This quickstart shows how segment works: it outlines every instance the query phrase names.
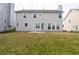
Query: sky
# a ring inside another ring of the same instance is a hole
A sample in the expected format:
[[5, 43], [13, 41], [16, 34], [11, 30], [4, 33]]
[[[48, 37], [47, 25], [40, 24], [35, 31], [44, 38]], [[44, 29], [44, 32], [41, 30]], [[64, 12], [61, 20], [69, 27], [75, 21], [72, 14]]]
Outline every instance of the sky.
[[58, 5], [62, 5], [62, 10], [64, 11], [63, 14], [63, 19], [69, 11], [71, 9], [79, 9], [79, 3], [65, 3], [61, 4], [53, 3], [26, 3], [28, 4], [24, 3], [26, 4], [22, 3], [24, 4], [20, 3], [15, 3], [15, 10], [21, 10], [25, 9], [25, 10], [29, 9], [33, 9], [37, 10], [35, 9], [40, 10], [38, 9], [44, 10], [48, 10], [46, 9], [50, 10], [54, 10], [55, 8], [55, 11], [58, 7]]
[[71, 8], [74, 8], [79, 9], [79, 0], [0, 0], [0, 3], [15, 3], [15, 10], [29, 9], [42, 9], [40, 10], [46, 9], [44, 10], [48, 9], [52, 9], [51, 10], [59, 8], [58, 7], [58, 5], [62, 5], [64, 13], [63, 14], [64, 16], [62, 17], [66, 17], [65, 16]]

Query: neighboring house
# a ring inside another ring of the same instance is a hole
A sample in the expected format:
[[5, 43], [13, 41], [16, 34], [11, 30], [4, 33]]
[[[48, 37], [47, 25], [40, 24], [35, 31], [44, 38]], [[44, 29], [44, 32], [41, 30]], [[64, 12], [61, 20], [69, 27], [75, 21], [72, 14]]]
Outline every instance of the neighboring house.
[[66, 16], [64, 20], [64, 28], [63, 29], [67, 31], [79, 31], [79, 9], [71, 9]]
[[16, 11], [16, 31], [29, 31], [36, 32], [49, 31], [63, 31], [62, 17], [62, 7], [60, 4], [59, 9], [55, 10], [22, 10]]
[[14, 20], [14, 4], [12, 3], [0, 3], [0, 32], [8, 31], [12, 25], [11, 21], [14, 22], [11, 20]]

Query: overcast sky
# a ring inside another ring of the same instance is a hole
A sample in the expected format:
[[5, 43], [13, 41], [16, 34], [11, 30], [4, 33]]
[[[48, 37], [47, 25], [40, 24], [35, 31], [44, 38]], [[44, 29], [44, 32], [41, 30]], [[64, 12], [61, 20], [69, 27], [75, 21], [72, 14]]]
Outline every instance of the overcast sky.
[[62, 5], [64, 13], [63, 15], [65, 16], [70, 9], [73, 8], [79, 9], [79, 0], [0, 0], [0, 3], [15, 3], [15, 10], [29, 9], [57, 9], [58, 5]]
[[[32, 3], [28, 2], [30, 3], [25, 4], [27, 3], [15, 3], [15, 10], [30, 9], [39, 9], [44, 10], [42, 9], [46, 10], [49, 9], [50, 10], [57, 9], [59, 7], [57, 6], [61, 4], [51, 3]], [[64, 11], [63, 15], [65, 15], [62, 17], [66, 17], [65, 16], [68, 12], [70, 9], [79, 9], [79, 4], [77, 3], [65, 3], [60, 5], [62, 5], [63, 12]]]

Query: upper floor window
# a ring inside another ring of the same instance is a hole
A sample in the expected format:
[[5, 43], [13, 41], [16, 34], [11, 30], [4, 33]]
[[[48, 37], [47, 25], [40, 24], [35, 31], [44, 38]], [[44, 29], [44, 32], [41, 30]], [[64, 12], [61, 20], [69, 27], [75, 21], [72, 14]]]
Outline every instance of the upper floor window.
[[40, 14], [39, 14], [40, 16], [42, 15]]
[[23, 18], [26, 18], [26, 13], [23, 13]]
[[59, 14], [59, 18], [62, 18], [62, 15]]
[[23, 18], [26, 18], [26, 15], [23, 15]]
[[36, 14], [35, 15], [34, 13], [33, 18], [36, 18]]
[[71, 20], [69, 20], [69, 23], [71, 23]]

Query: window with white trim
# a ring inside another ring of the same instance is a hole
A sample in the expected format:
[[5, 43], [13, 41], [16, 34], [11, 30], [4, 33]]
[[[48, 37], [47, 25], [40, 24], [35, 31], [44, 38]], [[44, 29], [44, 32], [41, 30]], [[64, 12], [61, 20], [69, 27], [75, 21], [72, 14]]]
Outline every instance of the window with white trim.
[[28, 25], [26, 22], [25, 24], [26, 28]]
[[19, 25], [17, 22], [17, 27]]
[[40, 23], [36, 23], [36, 29], [40, 28]]
[[78, 29], [78, 25], [75, 26], [76, 30]]
[[51, 27], [51, 23], [48, 23], [48, 28], [50, 31]]
[[56, 29], [55, 28], [55, 25], [52, 25], [52, 30]]
[[36, 18], [36, 14], [35, 15], [34, 13], [33, 18]]
[[26, 13], [24, 13], [23, 16], [23, 18], [26, 18]]
[[26, 15], [23, 15], [23, 18], [26, 18]]
[[69, 23], [71, 23], [71, 20], [69, 20]]
[[56, 28], [57, 28], [58, 31], [60, 28], [59, 24], [58, 23]]

